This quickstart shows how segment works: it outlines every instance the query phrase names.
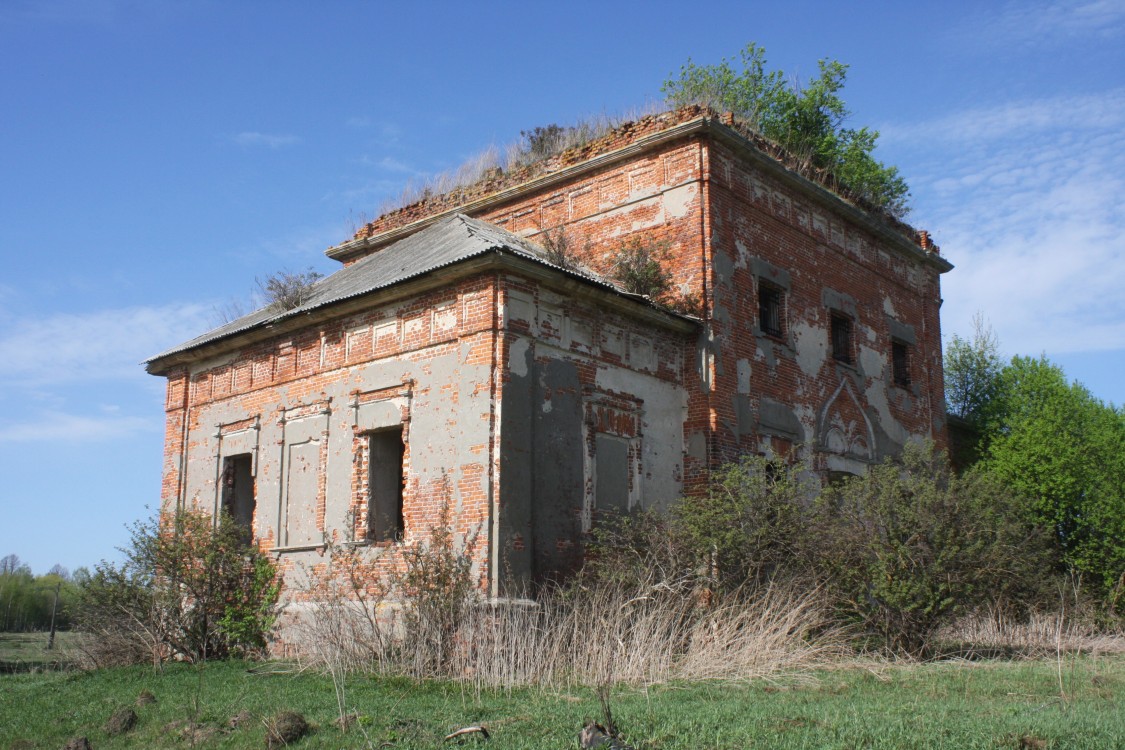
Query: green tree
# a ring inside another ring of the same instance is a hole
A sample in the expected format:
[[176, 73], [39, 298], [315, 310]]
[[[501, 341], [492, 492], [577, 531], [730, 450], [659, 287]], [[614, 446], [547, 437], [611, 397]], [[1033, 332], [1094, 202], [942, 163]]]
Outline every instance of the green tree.
[[848, 66], [838, 61], [823, 59], [818, 62], [819, 75], [802, 85], [788, 79], [783, 72], [766, 70], [765, 49], [751, 42], [740, 54], [741, 72], [726, 57], [718, 65], [700, 66], [689, 60], [681, 69], [678, 77], [670, 77], [661, 87], [672, 107], [695, 103], [723, 111], [731, 111], [760, 134], [774, 141], [806, 166], [832, 174], [841, 186], [876, 208], [901, 219], [908, 211], [909, 189], [896, 167], [884, 165], [873, 156], [879, 133], [866, 127], [855, 129], [844, 126], [851, 114], [840, 94], [845, 82]]
[[135, 524], [121, 564], [102, 562], [82, 585], [77, 615], [79, 628], [94, 635], [108, 647], [106, 661], [126, 661], [175, 655], [191, 661], [254, 653], [263, 650], [274, 623], [280, 587], [276, 567], [263, 553], [245, 544], [242, 527], [224, 513], [217, 522], [205, 513], [189, 511], [165, 518]]
[[944, 358], [944, 382], [947, 413], [965, 420], [974, 426], [982, 427], [988, 412], [998, 392], [1003, 364], [999, 354], [999, 342], [993, 330], [979, 313], [974, 319], [974, 333], [969, 341], [954, 334], [945, 349]]
[[983, 466], [1027, 499], [1029, 512], [1052, 533], [1066, 568], [1094, 583], [1103, 592], [1120, 596], [1125, 569], [1125, 419], [1123, 411], [1099, 401], [1081, 384], [1068, 382], [1062, 369], [1045, 358], [1015, 357], [1001, 372], [998, 389], [992, 405], [989, 427], [985, 435]]

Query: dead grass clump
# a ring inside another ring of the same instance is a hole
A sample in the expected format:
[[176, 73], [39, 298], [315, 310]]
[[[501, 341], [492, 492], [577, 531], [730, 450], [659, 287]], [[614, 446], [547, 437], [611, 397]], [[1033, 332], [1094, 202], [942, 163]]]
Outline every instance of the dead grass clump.
[[110, 735], [119, 735], [127, 732], [134, 728], [138, 720], [138, 716], [132, 708], [122, 707], [113, 712], [103, 727], [105, 732]]
[[332, 674], [340, 689], [341, 716], [346, 712], [342, 675], [356, 671], [461, 680], [480, 688], [509, 689], [526, 685], [587, 686], [622, 684], [648, 685], [679, 679], [715, 679], [746, 680], [772, 674], [817, 668], [842, 653], [844, 640], [829, 624], [820, 592], [802, 593], [778, 586], [747, 593], [716, 606], [702, 606], [698, 592], [687, 583], [661, 581], [636, 583], [600, 582], [544, 594], [538, 600], [510, 599], [488, 602], [472, 599], [460, 610], [457, 622], [438, 639], [407, 638], [401, 618], [388, 614], [390, 603], [382, 602], [384, 617], [359, 614], [354, 603], [343, 599], [319, 604], [315, 616], [308, 618], [304, 663]]
[[806, 591], [781, 585], [771, 586], [750, 595], [739, 596], [729, 603], [720, 605], [693, 624], [691, 632], [691, 645], [675, 668], [675, 677], [687, 680], [726, 679], [749, 679], [790, 671], [803, 671], [824, 666], [849, 652], [845, 633], [831, 622], [830, 613], [820, 590]]
[[938, 633], [937, 641], [947, 644], [959, 644], [964, 649], [985, 653], [995, 653], [1036, 658], [1064, 653], [1125, 654], [1125, 634], [1107, 630], [1086, 618], [1057, 613], [1052, 614], [1034, 613], [1021, 617], [1013, 617], [998, 609], [988, 609], [959, 619]]
[[573, 148], [579, 148], [606, 135], [620, 126], [657, 111], [660, 107], [651, 105], [617, 115], [601, 114], [581, 118], [572, 125], [563, 126], [552, 124], [522, 131], [518, 139], [502, 146], [491, 145], [453, 169], [408, 182], [400, 194], [386, 200], [378, 208], [375, 214], [380, 216], [434, 197], [454, 193], [490, 179], [500, 179], [507, 173], [523, 169], [555, 157]]
[[295, 742], [305, 736], [310, 730], [310, 726], [302, 714], [292, 711], [282, 711], [270, 719], [267, 723], [266, 747], [270, 749], [283, 747]]

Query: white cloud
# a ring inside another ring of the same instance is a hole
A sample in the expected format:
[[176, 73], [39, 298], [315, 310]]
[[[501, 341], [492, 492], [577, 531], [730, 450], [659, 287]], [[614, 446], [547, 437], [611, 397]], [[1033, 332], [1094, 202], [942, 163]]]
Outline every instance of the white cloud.
[[1109, 36], [1120, 33], [1125, 29], [1125, 3], [1120, 0], [1090, 0], [1086, 1], [1062, 0], [1043, 2], [1010, 2], [993, 22], [978, 27], [982, 33], [987, 33], [991, 42], [1006, 39], [1023, 42], [1065, 41], [1070, 38], [1090, 35]]
[[915, 175], [912, 184], [917, 207], [914, 224], [932, 229], [946, 256], [959, 267], [943, 279], [943, 330], [965, 335], [971, 332], [971, 316], [979, 310], [990, 320], [1007, 352], [1057, 354], [1125, 349], [1125, 215], [1125, 149], [1121, 148], [1120, 132], [1125, 122], [1125, 90], [1112, 90], [1100, 96], [1089, 95], [1003, 103], [994, 107], [953, 113], [933, 123], [891, 129], [891, 142], [916, 163], [899, 160], [906, 173]]
[[202, 304], [173, 304], [159, 307], [141, 307], [101, 310], [78, 314], [62, 313], [41, 317], [10, 317], [0, 337], [0, 384], [27, 386], [83, 380], [139, 377], [143, 375], [142, 360], [208, 329], [209, 306]]
[[262, 146], [273, 149], [294, 145], [300, 142], [300, 137], [289, 134], [272, 134], [253, 131], [243, 131], [231, 137], [232, 141], [238, 145], [252, 147]]
[[45, 411], [17, 423], [0, 423], [0, 443], [53, 442], [79, 442], [93, 440], [105, 440], [123, 437], [140, 432], [159, 432], [160, 424], [156, 421], [138, 417], [120, 416], [111, 413], [99, 416], [87, 416], [54, 411]]
[[1033, 100], [1015, 101], [954, 112], [942, 117], [917, 123], [890, 125], [880, 128], [880, 143], [893, 145], [897, 142], [937, 141], [949, 144], [978, 142], [1044, 133], [1056, 136], [1054, 147], [1065, 150], [1065, 143], [1078, 133], [1108, 133], [1125, 125], [1125, 89], [1116, 89], [1095, 94], [1067, 95]]

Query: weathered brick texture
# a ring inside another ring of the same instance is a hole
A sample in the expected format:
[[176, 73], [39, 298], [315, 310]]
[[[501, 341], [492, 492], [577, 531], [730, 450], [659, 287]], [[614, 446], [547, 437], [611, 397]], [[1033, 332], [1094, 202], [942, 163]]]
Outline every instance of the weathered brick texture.
[[[385, 569], [401, 564], [400, 543], [367, 540], [371, 466], [366, 435], [388, 428], [402, 430], [403, 541], [422, 541], [438, 524], [448, 524], [473, 556], [474, 574], [488, 593], [556, 576], [578, 564], [583, 536], [603, 508], [663, 507], [706, 480], [709, 470], [742, 454], [807, 455], [822, 472], [856, 473], [913, 440], [929, 439], [945, 447], [940, 336], [940, 274], [949, 269], [927, 236], [886, 217], [873, 216], [782, 166], [768, 147], [696, 108], [643, 119], [579, 150], [386, 215], [328, 253], [348, 265], [459, 210], [535, 242], [564, 233], [577, 265], [612, 279], [620, 249], [630, 243], [656, 250], [672, 283], [669, 300], [691, 301], [691, 317], [660, 311], [648, 303], [532, 262], [457, 267], [372, 295], [369, 305], [321, 315], [304, 327], [243, 342], [236, 336], [157, 372], [168, 377], [164, 507], [221, 507], [223, 462], [232, 455], [253, 457], [254, 530], [261, 546], [277, 552], [292, 579], [290, 596], [299, 600], [297, 579], [322, 576], [332, 544], [360, 544]], [[896, 375], [892, 341], [900, 354]]]

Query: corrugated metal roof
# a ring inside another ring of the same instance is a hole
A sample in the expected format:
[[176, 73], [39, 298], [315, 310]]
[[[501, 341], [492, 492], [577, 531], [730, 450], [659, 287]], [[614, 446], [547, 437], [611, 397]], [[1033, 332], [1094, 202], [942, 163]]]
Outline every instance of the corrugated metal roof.
[[619, 291], [611, 284], [589, 274], [553, 265], [547, 261], [541, 248], [525, 239], [493, 225], [458, 213], [450, 218], [388, 246], [316, 282], [309, 300], [298, 307], [281, 312], [267, 307], [230, 322], [148, 359], [146, 364], [207, 344], [403, 282], [432, 271], [491, 252], [511, 253], [553, 268], [610, 290]]

